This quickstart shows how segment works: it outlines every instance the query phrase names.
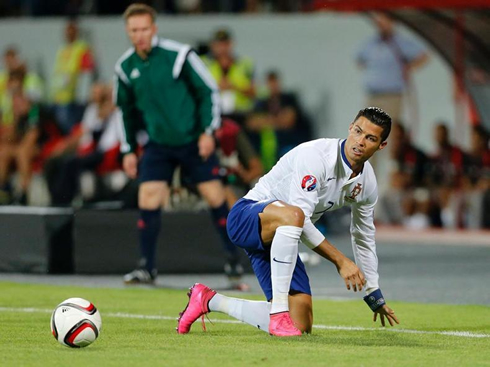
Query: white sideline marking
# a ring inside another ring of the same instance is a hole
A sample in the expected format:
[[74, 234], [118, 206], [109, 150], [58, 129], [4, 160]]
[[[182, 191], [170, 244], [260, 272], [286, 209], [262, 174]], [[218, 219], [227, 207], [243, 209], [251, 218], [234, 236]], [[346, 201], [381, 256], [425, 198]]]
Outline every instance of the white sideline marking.
[[[482, 334], [465, 331], [428, 331], [408, 329], [403, 329], [397, 328], [393, 329], [360, 327], [340, 326], [314, 324], [312, 328], [320, 329], [346, 331], [367, 331], [388, 332], [414, 334], [439, 335], [472, 338], [490, 338], [490, 334]], [[177, 320], [177, 316], [149, 315], [122, 313], [104, 313], [105, 317], [137, 319], [164, 320]], [[52, 313], [52, 310], [47, 309], [31, 308], [0, 307], [0, 312], [10, 312], [33, 313]], [[210, 319], [213, 323], [236, 324], [242, 324], [242, 321], [234, 320]]]

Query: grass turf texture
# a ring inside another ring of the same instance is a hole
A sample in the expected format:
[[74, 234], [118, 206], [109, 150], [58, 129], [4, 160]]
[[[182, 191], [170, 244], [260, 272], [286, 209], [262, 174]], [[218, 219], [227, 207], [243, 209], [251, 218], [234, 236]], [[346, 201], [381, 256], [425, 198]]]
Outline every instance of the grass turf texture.
[[[274, 366], [427, 366], [490, 366], [490, 338], [472, 338], [433, 334], [419, 334], [384, 332], [375, 330], [362, 331], [314, 329], [311, 336], [289, 339], [274, 338], [263, 332], [244, 324], [207, 323], [208, 332], [203, 332], [199, 323], [194, 324], [190, 334], [180, 336], [175, 332], [176, 320], [121, 318], [113, 315], [119, 313], [143, 315], [176, 316], [185, 306], [187, 300], [186, 291], [159, 289], [105, 289], [4, 283], [0, 283], [0, 308], [36, 308], [34, 312], [0, 310], [0, 365], [5, 366], [203, 366], [248, 366], [255, 365]], [[391, 302], [402, 323], [398, 328], [435, 332], [442, 331], [469, 331], [473, 333], [490, 334], [490, 308], [483, 306], [454, 306]], [[102, 314], [103, 326], [99, 339], [89, 347], [81, 349], [71, 349], [58, 344], [51, 334], [49, 325], [50, 315], [45, 309], [52, 310], [59, 303], [68, 297], [83, 297], [94, 303]], [[341, 302], [337, 301], [315, 300], [314, 305], [315, 324], [374, 328], [369, 310], [362, 300]], [[229, 319], [222, 315], [212, 312], [211, 319]]]

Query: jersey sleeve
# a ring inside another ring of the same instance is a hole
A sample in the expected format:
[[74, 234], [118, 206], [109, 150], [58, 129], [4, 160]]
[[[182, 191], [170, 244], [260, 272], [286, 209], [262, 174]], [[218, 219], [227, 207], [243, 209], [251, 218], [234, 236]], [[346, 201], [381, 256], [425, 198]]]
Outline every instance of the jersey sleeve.
[[123, 132], [123, 138], [121, 142], [121, 153], [134, 153], [137, 148], [136, 134], [138, 125], [137, 112], [135, 102], [134, 94], [130, 84], [129, 80], [120, 67], [116, 67], [116, 73], [114, 79], [114, 103], [120, 108], [122, 115], [124, 131]]
[[351, 229], [350, 227], [353, 251], [356, 263], [364, 274], [367, 281], [367, 289], [374, 288], [379, 288], [378, 281], [379, 277], [378, 272], [378, 260], [376, 252], [374, 217], [374, 208], [377, 201], [377, 188], [362, 202], [351, 206]]
[[194, 51], [190, 51], [182, 68], [181, 76], [186, 80], [190, 88], [196, 99], [197, 103], [199, 123], [202, 130], [210, 134], [220, 126], [220, 113], [218, 88], [215, 81], [203, 62]]
[[318, 191], [320, 187], [320, 183], [324, 181], [325, 177], [325, 169], [323, 160], [320, 158], [319, 153], [315, 148], [309, 147], [301, 148], [296, 156], [293, 164], [294, 170], [290, 186], [289, 198], [290, 198], [289, 204], [300, 207], [303, 211], [305, 215], [305, 220], [301, 239], [304, 244], [311, 248], [318, 246], [324, 240], [324, 236], [314, 225], [311, 221], [311, 216], [313, 215], [315, 208], [319, 201], [318, 195]]

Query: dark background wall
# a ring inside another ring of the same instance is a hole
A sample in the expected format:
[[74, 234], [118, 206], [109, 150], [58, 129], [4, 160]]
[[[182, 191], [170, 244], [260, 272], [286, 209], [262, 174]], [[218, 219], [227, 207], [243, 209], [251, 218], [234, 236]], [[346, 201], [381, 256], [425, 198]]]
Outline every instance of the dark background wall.
[[[50, 212], [48, 208], [43, 210], [6, 208], [0, 215], [0, 230], [3, 235], [0, 244], [0, 272], [61, 273], [98, 274], [120, 274], [132, 270], [136, 265], [139, 253], [136, 226], [138, 211], [79, 210], [74, 212], [70, 209], [60, 212]], [[184, 211], [178, 213], [164, 213], [162, 217], [162, 229], [158, 245], [158, 258], [157, 265], [160, 273], [221, 273], [226, 259], [208, 212], [189, 213]], [[243, 264], [248, 264], [245, 254], [243, 254]]]

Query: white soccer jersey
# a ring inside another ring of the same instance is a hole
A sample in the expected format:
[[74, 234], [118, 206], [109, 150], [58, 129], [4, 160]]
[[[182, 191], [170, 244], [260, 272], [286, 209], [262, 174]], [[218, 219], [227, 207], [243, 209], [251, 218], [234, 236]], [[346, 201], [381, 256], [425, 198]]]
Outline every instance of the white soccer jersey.
[[377, 183], [373, 168], [369, 162], [365, 163], [362, 172], [352, 179], [349, 178], [353, 172], [344, 154], [343, 146], [346, 139], [318, 139], [300, 145], [285, 154], [279, 161], [247, 194], [244, 198], [259, 201], [275, 199], [301, 208], [305, 214], [305, 221], [301, 241], [310, 248], [317, 247], [325, 238], [313, 224], [326, 212], [334, 210], [347, 205], [351, 205], [351, 229], [352, 245], [356, 263], [364, 273], [367, 281], [367, 289], [378, 288], [378, 261], [376, 253], [375, 236], [375, 227], [373, 221], [374, 207], [377, 200]]

